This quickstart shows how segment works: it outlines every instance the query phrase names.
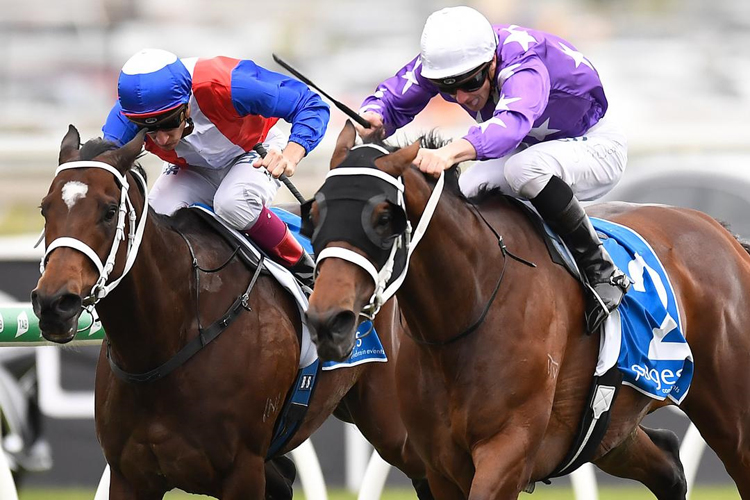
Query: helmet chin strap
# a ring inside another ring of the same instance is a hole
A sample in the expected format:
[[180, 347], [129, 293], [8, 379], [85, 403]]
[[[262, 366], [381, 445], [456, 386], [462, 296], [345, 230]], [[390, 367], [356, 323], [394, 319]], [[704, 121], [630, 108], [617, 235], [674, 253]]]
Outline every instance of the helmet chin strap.
[[[88, 245], [77, 238], [69, 237], [60, 237], [51, 242], [41, 260], [40, 265], [40, 273], [44, 273], [46, 263], [50, 254], [57, 248], [64, 247], [75, 249], [87, 256], [93, 263], [99, 272], [99, 277], [88, 296], [83, 299], [84, 308], [90, 310], [100, 300], [105, 297], [116, 287], [132, 268], [142, 241], [148, 212], [148, 205], [147, 186], [145, 181], [137, 171], [133, 170], [131, 172], [144, 191], [144, 203], [140, 221], [136, 221], [137, 218], [135, 208], [128, 195], [129, 185], [126, 176], [110, 165], [102, 162], [94, 161], [73, 161], [61, 165], [56, 169], [55, 177], [63, 170], [78, 168], [97, 168], [105, 170], [113, 174], [121, 187], [121, 198], [119, 207], [117, 224], [113, 244], [106, 261], [103, 263], [96, 252]], [[109, 277], [114, 267], [117, 253], [121, 242], [125, 239], [125, 218], [127, 214], [129, 229], [127, 239], [126, 259], [123, 271], [120, 277], [108, 284]], [[40, 241], [44, 237], [43, 232]]]

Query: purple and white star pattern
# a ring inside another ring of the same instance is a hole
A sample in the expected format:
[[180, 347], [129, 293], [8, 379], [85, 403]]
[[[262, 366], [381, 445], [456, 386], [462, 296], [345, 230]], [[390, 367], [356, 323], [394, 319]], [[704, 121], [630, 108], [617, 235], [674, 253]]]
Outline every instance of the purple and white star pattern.
[[[465, 137], [476, 148], [478, 161], [503, 157], [517, 148], [522, 142], [530, 145], [554, 139], [581, 136], [604, 116], [608, 105], [599, 76], [590, 61], [568, 42], [554, 35], [513, 25], [493, 25], [498, 37], [497, 59], [498, 63], [494, 76], [498, 88], [479, 113], [466, 109], [479, 125], [470, 128]], [[381, 83], [376, 92], [365, 99], [360, 110], [376, 111], [383, 116], [386, 134], [390, 135], [413, 120], [417, 115], [439, 91], [432, 83], [421, 75], [421, 59], [417, 57], [404, 66], [397, 74]], [[455, 98], [447, 94], [441, 94], [446, 101], [455, 102]]]

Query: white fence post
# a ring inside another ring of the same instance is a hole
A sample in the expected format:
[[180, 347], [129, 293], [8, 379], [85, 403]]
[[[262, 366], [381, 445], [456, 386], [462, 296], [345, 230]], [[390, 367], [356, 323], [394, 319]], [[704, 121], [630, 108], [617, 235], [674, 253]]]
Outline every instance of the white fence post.
[[381, 458], [377, 451], [373, 451], [363, 478], [358, 498], [358, 500], [377, 500], [381, 497], [391, 466]]
[[352, 424], [344, 423], [345, 466], [345, 483], [348, 490], [353, 493], [360, 491], [368, 466], [368, 460], [371, 464], [370, 454], [372, 450], [372, 446], [363, 436], [357, 427]]
[[[14, 481], [5, 452], [0, 446], [0, 497], [4, 500], [18, 500], [18, 497]], [[2, 414], [2, 408], [0, 408], [0, 417]]]
[[110, 469], [108, 463], [104, 470], [101, 478], [97, 488], [94, 500], [109, 500], [110, 474]]

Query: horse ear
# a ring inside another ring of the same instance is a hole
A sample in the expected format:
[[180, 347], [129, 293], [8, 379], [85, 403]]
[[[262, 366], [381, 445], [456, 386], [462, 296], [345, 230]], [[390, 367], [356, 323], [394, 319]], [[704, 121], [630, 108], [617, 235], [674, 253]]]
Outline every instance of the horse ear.
[[142, 150], [146, 132], [146, 128], [140, 130], [136, 136], [121, 148], [104, 153], [103, 157], [108, 158], [119, 171], [124, 174], [130, 169]]
[[420, 142], [418, 140], [409, 146], [393, 153], [380, 157], [375, 160], [375, 165], [381, 170], [395, 177], [400, 177], [407, 168], [411, 166], [420, 148]]
[[356, 137], [356, 129], [350, 120], [347, 120], [343, 128], [338, 137], [332, 158], [330, 164], [330, 169], [336, 168], [344, 159], [355, 143]]
[[71, 124], [61, 143], [61, 146], [58, 161], [60, 165], [69, 161], [76, 155], [80, 147], [80, 135], [76, 128]]

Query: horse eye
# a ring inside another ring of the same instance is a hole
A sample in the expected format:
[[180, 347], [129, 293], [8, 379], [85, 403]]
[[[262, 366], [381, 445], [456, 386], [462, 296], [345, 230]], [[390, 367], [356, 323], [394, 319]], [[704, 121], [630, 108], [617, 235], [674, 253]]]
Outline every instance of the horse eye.
[[114, 205], [110, 205], [107, 209], [106, 214], [105, 212], [104, 220], [108, 222], [112, 220], [113, 220], [117, 213], [118, 209], [118, 207]]
[[387, 226], [391, 223], [392, 217], [391, 212], [387, 210], [382, 212], [378, 215], [378, 216], [376, 224], [378, 226]]

